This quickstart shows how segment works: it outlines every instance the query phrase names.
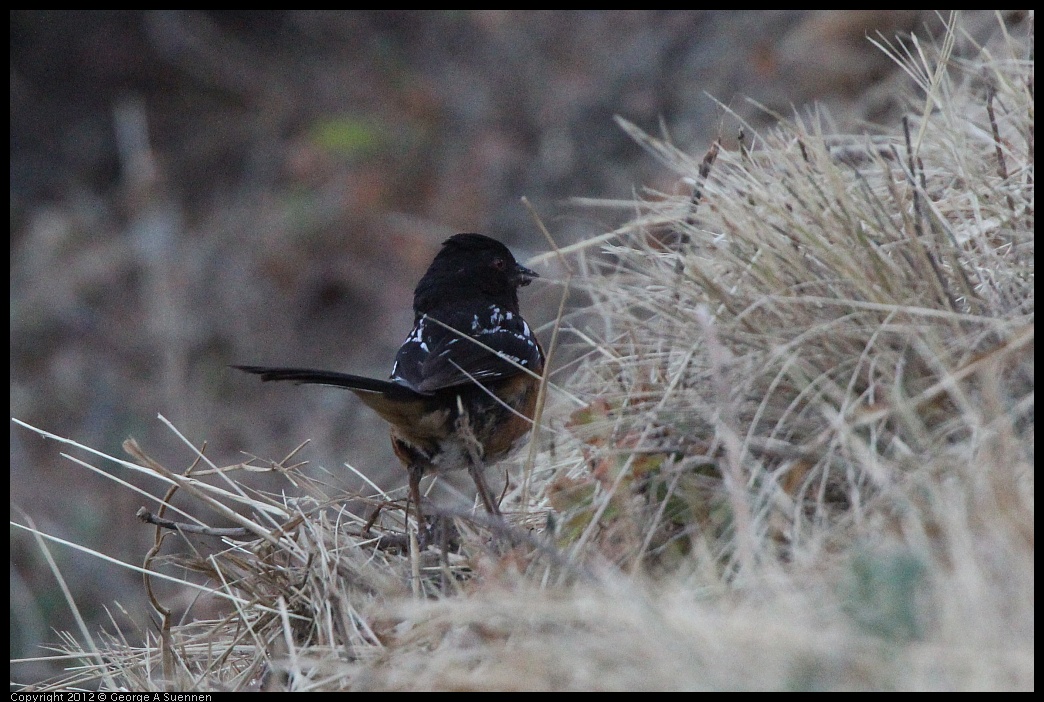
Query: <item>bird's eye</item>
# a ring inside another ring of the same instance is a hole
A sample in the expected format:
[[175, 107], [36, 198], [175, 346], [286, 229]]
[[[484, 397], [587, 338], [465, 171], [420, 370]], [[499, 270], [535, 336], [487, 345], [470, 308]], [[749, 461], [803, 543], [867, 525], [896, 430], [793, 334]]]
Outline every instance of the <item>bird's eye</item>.
[[505, 259], [498, 257], [492, 260], [491, 265], [495, 269], [499, 271], [504, 271], [507, 267]]

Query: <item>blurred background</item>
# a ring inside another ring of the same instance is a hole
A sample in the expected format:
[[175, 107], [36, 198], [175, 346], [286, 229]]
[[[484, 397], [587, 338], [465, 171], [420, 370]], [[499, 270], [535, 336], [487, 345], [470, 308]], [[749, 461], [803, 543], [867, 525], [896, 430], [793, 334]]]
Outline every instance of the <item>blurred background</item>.
[[[919, 11], [823, 12], [278, 12], [10, 11], [11, 416], [124, 459], [121, 443], [130, 436], [170, 470], [184, 471], [193, 455], [159, 420], [160, 413], [220, 466], [254, 457], [278, 461], [306, 438], [313, 442], [297, 457], [325, 479], [359, 487], [342, 465], [346, 461], [389, 488], [405, 482], [382, 425], [351, 394], [330, 389], [267, 385], [226, 368], [231, 363], [310, 366], [384, 377], [412, 322], [411, 291], [443, 239], [462, 230], [486, 233], [506, 241], [521, 261], [548, 248], [519, 197], [527, 196], [560, 245], [605, 232], [631, 212], [580, 206], [572, 198], [633, 198], [644, 186], [671, 193], [685, 187], [618, 128], [616, 114], [700, 157], [716, 137], [734, 147], [739, 126], [730, 109], [754, 130], [769, 128], [774, 118], [819, 114], [828, 131], [869, 131], [899, 119], [904, 78], [867, 37], [939, 36], [940, 17]], [[25, 510], [41, 530], [139, 565], [155, 534], [133, 517], [145, 500], [58, 456], [66, 448], [12, 424], [10, 481], [13, 521]], [[11, 531], [12, 657], [40, 656], [39, 642], [58, 640], [51, 628], [72, 629], [69, 610], [32, 538]], [[77, 602], [93, 627], [106, 622], [108, 606], [122, 627], [150, 628], [140, 577], [64, 547], [51, 547]], [[523, 290], [523, 310], [546, 341], [560, 295], [553, 267], [539, 270], [548, 280]], [[12, 666], [12, 680], [27, 682], [47, 673], [45, 664]], [[162, 486], [96, 460], [108, 471], [161, 495]], [[984, 37], [998, 26], [992, 13], [981, 12], [968, 25]]]

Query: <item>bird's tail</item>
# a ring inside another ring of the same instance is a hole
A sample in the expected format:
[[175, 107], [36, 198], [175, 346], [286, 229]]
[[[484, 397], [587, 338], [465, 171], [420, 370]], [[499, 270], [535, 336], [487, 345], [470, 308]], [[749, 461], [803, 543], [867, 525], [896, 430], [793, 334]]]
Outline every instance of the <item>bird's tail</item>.
[[400, 383], [343, 373], [311, 369], [234, 365], [232, 367], [245, 372], [261, 376], [262, 381], [289, 381], [301, 384], [317, 384], [345, 388], [353, 391], [367, 393], [378, 393], [390, 399], [397, 398], [405, 400], [418, 398], [418, 393]]

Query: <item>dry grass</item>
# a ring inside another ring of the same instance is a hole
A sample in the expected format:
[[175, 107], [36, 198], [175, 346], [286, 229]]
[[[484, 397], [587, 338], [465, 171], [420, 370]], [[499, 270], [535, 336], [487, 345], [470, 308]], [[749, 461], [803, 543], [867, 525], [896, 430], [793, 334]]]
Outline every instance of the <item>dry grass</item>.
[[[100, 686], [135, 690], [310, 689], [1033, 689], [1033, 37], [999, 34], [972, 62], [950, 61], [950, 42], [966, 41], [958, 26], [940, 47], [890, 46], [921, 88], [908, 123], [880, 136], [825, 136], [813, 125], [794, 124], [744, 142], [744, 148], [694, 157], [623, 125], [679, 175], [679, 193], [645, 193], [626, 227], [559, 252], [591, 303], [560, 321], [576, 357], [563, 372], [562, 392], [552, 391], [538, 450], [505, 496], [511, 534], [462, 517], [462, 551], [444, 560], [413, 548], [376, 548], [376, 536], [402, 533], [394, 512], [367, 537], [360, 517], [340, 505], [340, 497], [285, 464], [256, 468], [283, 472], [301, 498], [251, 494], [214, 467], [208, 480], [173, 475], [138, 452], [136, 463], [252, 533], [245, 541], [188, 535], [179, 559], [209, 591], [180, 619], [157, 614], [155, 631], [65, 639], [64, 649], [84, 664], [41, 689]], [[150, 556], [147, 568], [171, 572], [169, 565]]]

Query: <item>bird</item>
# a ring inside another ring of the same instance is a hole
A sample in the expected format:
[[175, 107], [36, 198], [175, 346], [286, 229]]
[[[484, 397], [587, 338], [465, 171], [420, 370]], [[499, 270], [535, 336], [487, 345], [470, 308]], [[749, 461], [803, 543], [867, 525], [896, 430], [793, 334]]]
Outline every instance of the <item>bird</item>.
[[419, 484], [424, 476], [464, 468], [469, 471], [487, 513], [499, 519], [502, 513], [483, 476], [484, 468], [507, 455], [531, 430], [545, 367], [545, 350], [520, 312], [518, 290], [540, 276], [519, 263], [504, 243], [479, 233], [459, 233], [446, 240], [414, 290], [414, 326], [397, 352], [388, 380], [323, 370], [246, 365], [232, 367], [258, 376], [264, 381], [287, 381], [348, 389], [389, 424], [393, 451], [408, 471], [409, 498], [415, 507], [418, 529], [426, 529]]

